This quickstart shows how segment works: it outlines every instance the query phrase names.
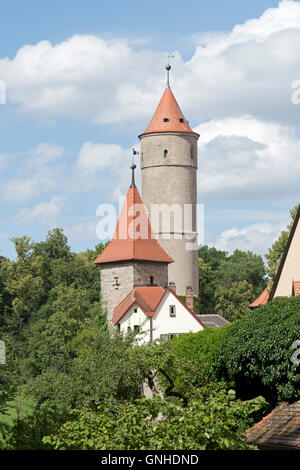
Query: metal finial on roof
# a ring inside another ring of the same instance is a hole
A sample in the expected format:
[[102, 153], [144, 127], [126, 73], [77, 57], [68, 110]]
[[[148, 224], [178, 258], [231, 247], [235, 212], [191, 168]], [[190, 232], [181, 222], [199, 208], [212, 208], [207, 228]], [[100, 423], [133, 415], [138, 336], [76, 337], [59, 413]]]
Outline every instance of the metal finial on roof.
[[170, 66], [169, 60], [170, 58], [174, 58], [174, 55], [168, 55], [168, 64], [166, 65], [167, 75], [167, 87], [170, 88], [169, 79], [169, 73], [171, 69], [171, 64]]
[[136, 168], [136, 165], [134, 161], [134, 156], [139, 154], [140, 153], [133, 148], [132, 150], [133, 154], [132, 159], [132, 164], [130, 168], [131, 168], [132, 172], [132, 179], [130, 188], [134, 188], [136, 187], [135, 182], [135, 177], [134, 172]]

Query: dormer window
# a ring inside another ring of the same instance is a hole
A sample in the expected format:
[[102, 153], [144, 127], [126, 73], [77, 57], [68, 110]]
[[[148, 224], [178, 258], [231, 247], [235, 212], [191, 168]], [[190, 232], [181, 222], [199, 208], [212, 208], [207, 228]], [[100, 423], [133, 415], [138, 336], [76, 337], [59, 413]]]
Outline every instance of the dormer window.
[[165, 118], [164, 117], [163, 122], [169, 122], [169, 118]]

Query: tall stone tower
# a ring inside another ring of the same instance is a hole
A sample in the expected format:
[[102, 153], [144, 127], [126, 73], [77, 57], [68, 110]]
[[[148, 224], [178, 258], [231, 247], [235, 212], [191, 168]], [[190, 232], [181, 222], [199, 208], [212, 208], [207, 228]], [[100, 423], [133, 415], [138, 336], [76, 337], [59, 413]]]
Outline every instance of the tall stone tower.
[[[198, 295], [198, 261], [197, 238], [197, 143], [199, 135], [193, 131], [182, 113], [169, 85], [169, 71], [171, 67], [167, 64], [167, 86], [150, 123], [145, 132], [139, 136], [141, 144], [142, 198], [148, 212], [154, 233], [160, 244], [175, 262], [169, 265], [168, 270], [169, 281], [175, 282], [178, 295], [185, 295], [187, 286], [192, 286], [194, 295]], [[168, 227], [168, 218], [170, 223]]]

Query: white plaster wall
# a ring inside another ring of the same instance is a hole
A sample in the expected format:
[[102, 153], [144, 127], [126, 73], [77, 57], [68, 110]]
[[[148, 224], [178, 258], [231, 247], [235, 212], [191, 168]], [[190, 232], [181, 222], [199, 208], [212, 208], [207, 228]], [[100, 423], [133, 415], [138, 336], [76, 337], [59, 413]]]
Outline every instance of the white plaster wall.
[[[176, 297], [170, 292], [168, 292], [165, 297], [158, 309], [153, 318], [153, 340], [160, 339], [160, 334], [178, 333], [182, 333], [197, 332], [204, 329], [203, 328], [200, 323], [190, 314]], [[175, 305], [176, 309], [176, 317], [170, 317], [169, 312], [169, 305]]]
[[[150, 341], [150, 318], [146, 316], [141, 308], [135, 304], [123, 318], [120, 322], [120, 332], [127, 333], [129, 326], [133, 332], [133, 330], [135, 325], [141, 325], [143, 330], [144, 334], [138, 337], [139, 344]], [[137, 308], [137, 312], [133, 311]], [[142, 326], [143, 322], [145, 324]]]
[[[161, 335], [181, 333], [197, 332], [204, 329], [201, 325], [185, 308], [181, 303], [171, 292], [167, 292], [162, 302], [152, 320], [153, 324], [153, 341], [160, 340]], [[120, 332], [127, 333], [129, 327], [133, 330], [135, 325], [141, 325], [144, 321], [143, 329], [145, 335], [140, 336], [139, 343], [150, 342], [150, 318], [145, 315], [141, 308], [136, 305], [134, 305], [120, 322]], [[176, 311], [176, 317], [170, 317], [169, 312], [169, 305], [175, 305]], [[133, 311], [137, 308], [137, 312]]]

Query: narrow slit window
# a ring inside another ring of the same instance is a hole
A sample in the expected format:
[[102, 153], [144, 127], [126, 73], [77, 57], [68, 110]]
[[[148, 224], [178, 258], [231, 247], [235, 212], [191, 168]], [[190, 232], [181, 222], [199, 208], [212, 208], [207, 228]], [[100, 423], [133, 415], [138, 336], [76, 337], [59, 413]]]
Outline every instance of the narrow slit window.
[[176, 315], [176, 309], [175, 305], [170, 305], [169, 308], [169, 313], [170, 317], [175, 317]]
[[153, 285], [154, 283], [154, 277], [152, 276], [150, 276], [150, 285]]
[[164, 151], [164, 158], [166, 158], [168, 154], [168, 150], [166, 148]]

